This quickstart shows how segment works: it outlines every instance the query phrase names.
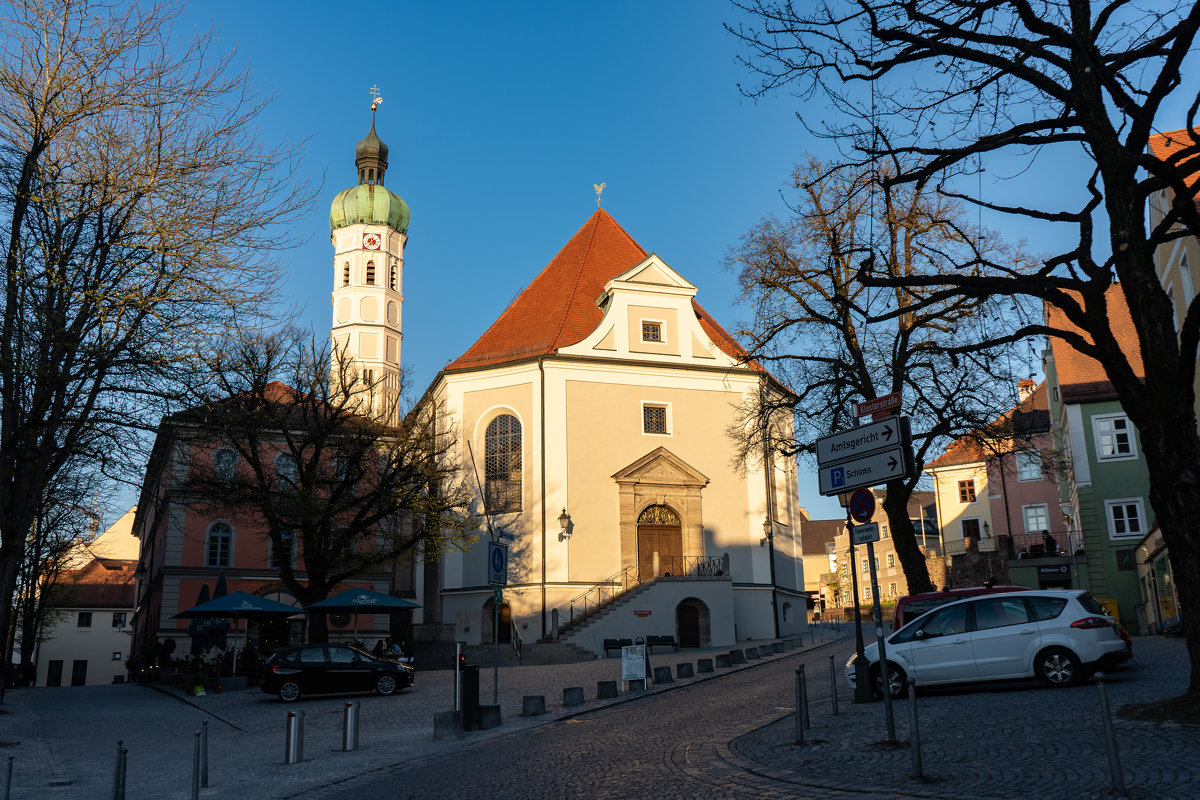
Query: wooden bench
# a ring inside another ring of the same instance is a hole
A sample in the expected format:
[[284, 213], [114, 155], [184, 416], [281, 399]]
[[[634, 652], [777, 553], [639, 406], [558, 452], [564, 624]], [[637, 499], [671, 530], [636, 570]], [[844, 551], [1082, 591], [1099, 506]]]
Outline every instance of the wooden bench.
[[610, 650], [616, 650], [620, 654], [622, 647], [634, 645], [632, 639], [626, 638], [619, 638], [615, 639], [604, 639], [603, 644], [604, 653], [607, 656]]
[[646, 637], [646, 644], [649, 652], [653, 652], [654, 646], [663, 647], [670, 647], [675, 651], [679, 650], [674, 636], [659, 636], [651, 635]]

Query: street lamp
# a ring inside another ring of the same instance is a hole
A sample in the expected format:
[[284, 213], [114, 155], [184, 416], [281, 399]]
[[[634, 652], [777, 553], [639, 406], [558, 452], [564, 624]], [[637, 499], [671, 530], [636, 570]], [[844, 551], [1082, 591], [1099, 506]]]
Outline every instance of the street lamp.
[[561, 514], [559, 515], [558, 520], [560, 527], [560, 531], [557, 539], [561, 542], [569, 539], [572, 535], [571, 524], [571, 518], [564, 507]]

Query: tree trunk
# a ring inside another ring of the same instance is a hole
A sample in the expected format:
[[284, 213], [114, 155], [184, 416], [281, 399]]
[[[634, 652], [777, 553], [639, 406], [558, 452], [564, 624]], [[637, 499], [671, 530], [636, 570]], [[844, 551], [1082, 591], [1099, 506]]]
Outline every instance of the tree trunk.
[[934, 591], [934, 587], [930, 579], [924, 555], [917, 544], [914, 527], [908, 513], [908, 507], [912, 492], [907, 481], [891, 481], [886, 486], [886, 493], [883, 504], [891, 530], [893, 543], [905, 577], [909, 594]]

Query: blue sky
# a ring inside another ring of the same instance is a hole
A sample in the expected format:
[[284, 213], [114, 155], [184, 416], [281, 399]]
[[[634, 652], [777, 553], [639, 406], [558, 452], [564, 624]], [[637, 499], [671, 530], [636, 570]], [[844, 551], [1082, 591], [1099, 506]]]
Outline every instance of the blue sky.
[[[724, 0], [673, 2], [380, 3], [339, 5], [300, 0], [286, 4], [213, 1], [193, 4], [180, 26], [217, 27], [223, 47], [236, 46], [265, 92], [278, 95], [260, 121], [265, 140], [305, 140], [303, 173], [323, 186], [319, 201], [297, 225], [298, 240], [279, 262], [282, 295], [300, 307], [296, 323], [323, 334], [330, 328], [331, 255], [328, 224], [329, 200], [354, 183], [353, 148], [370, 126], [370, 87], [378, 86], [383, 97], [376, 130], [390, 148], [387, 186], [408, 201], [412, 214], [403, 280], [403, 362], [419, 394], [443, 365], [462, 353], [589, 217], [595, 207], [593, 184], [605, 182], [604, 206], [631, 235], [699, 287], [698, 300], [730, 330], [750, 314], [735, 305], [736, 278], [722, 269], [722, 258], [739, 237], [766, 213], [787, 213], [778, 193], [803, 153], [834, 156], [830, 143], [809, 136], [795, 114], [819, 120], [828, 113], [783, 91], [756, 103], [741, 96], [737, 84], [754, 80], [735, 60], [738, 44], [721, 26], [734, 16]], [[841, 517], [836, 501], [818, 497], [812, 466], [801, 462], [800, 495], [813, 518]], [[984, 177], [984, 191], [1006, 199], [1019, 189], [995, 168]], [[1064, 185], [1060, 164], [1021, 176], [1045, 189]]]

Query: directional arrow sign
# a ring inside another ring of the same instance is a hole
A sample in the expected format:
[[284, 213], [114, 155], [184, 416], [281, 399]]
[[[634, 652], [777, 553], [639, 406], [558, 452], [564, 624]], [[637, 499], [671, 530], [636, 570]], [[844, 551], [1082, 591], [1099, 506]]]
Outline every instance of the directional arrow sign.
[[865, 488], [882, 484], [891, 479], [905, 477], [908, 471], [907, 447], [898, 446], [890, 449], [831, 465], [818, 468], [820, 495], [830, 496], [860, 488]]
[[853, 459], [887, 448], [891, 448], [905, 444], [904, 435], [908, 417], [897, 417], [844, 431], [816, 440], [816, 453], [819, 467]]

